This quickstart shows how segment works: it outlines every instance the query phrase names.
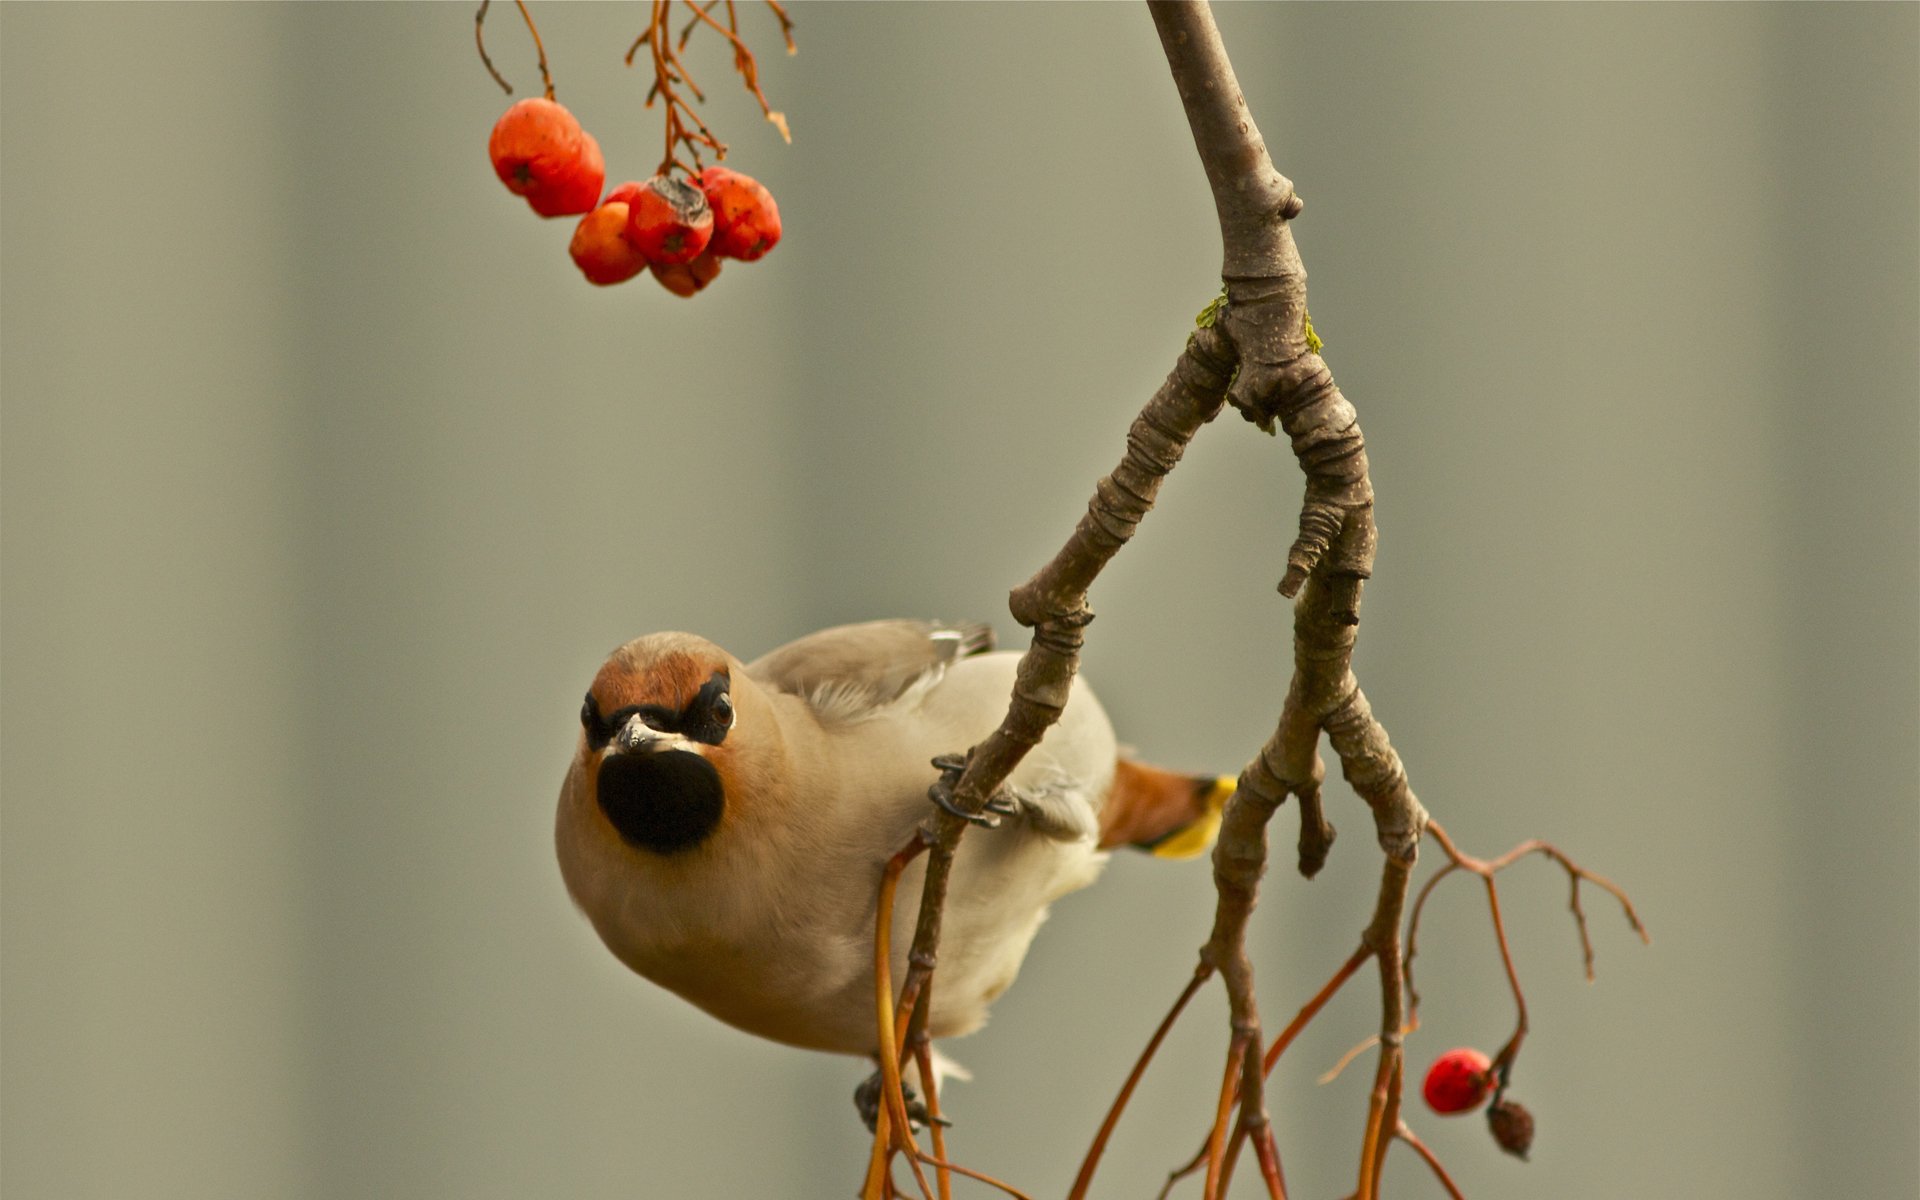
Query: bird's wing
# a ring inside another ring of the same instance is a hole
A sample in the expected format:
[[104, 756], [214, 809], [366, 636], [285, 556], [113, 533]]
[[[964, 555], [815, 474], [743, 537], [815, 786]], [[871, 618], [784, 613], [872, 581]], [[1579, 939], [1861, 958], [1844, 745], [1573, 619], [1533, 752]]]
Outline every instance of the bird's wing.
[[745, 667], [748, 675], [774, 689], [803, 697], [824, 723], [836, 724], [859, 719], [937, 681], [952, 662], [993, 649], [992, 629], [984, 622], [945, 622], [901, 619], [876, 621], [831, 628], [810, 634], [766, 654]]

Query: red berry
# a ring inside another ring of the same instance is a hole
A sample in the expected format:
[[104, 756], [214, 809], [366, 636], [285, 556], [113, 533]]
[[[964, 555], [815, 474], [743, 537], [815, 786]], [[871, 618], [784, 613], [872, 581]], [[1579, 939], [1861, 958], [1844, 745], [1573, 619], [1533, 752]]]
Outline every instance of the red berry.
[[763, 256], [777, 244], [781, 235], [781, 224], [777, 206], [771, 193], [766, 187], [751, 177], [720, 166], [705, 168], [697, 179], [715, 215], [715, 230], [712, 242], [714, 254], [752, 262]]
[[530, 195], [528, 199], [535, 211], [543, 216], [563, 216], [590, 212], [597, 204], [605, 176], [604, 160], [597, 140], [589, 133], [583, 132], [581, 153], [573, 171], [563, 175], [546, 195]]
[[691, 297], [710, 283], [721, 272], [722, 262], [711, 253], [703, 253], [686, 264], [652, 264], [653, 274], [664, 288], [683, 298]]
[[639, 187], [630, 204], [628, 238], [655, 266], [688, 264], [708, 246], [714, 227], [713, 215], [706, 199], [699, 189], [667, 176], [655, 176]]
[[1469, 1112], [1479, 1107], [1491, 1090], [1490, 1061], [1485, 1054], [1473, 1048], [1457, 1048], [1448, 1051], [1435, 1060], [1426, 1077], [1422, 1093], [1430, 1108], [1443, 1115], [1454, 1115]]
[[512, 105], [496, 124], [489, 139], [489, 156], [497, 175], [512, 193], [526, 197], [533, 210], [543, 216], [575, 215], [592, 210], [604, 180], [604, 164], [597, 142], [581, 128], [577, 120], [561, 104], [542, 98], [529, 98]]
[[631, 278], [647, 268], [646, 258], [624, 237], [629, 215], [627, 202], [610, 201], [584, 216], [577, 227], [569, 247], [570, 255], [589, 281], [599, 285], [611, 285]]

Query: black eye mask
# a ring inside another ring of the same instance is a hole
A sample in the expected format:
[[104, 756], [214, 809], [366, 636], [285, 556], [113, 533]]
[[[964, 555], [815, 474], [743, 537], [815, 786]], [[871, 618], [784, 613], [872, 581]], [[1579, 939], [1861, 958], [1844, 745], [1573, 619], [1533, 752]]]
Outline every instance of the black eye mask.
[[592, 692], [587, 693], [581, 713], [581, 721], [590, 749], [597, 751], [604, 748], [620, 728], [637, 714], [651, 728], [662, 732], [677, 733], [690, 740], [716, 746], [722, 744], [733, 723], [734, 712], [729, 694], [730, 680], [726, 672], [715, 672], [683, 709], [677, 712], [660, 705], [632, 705], [603, 716]]

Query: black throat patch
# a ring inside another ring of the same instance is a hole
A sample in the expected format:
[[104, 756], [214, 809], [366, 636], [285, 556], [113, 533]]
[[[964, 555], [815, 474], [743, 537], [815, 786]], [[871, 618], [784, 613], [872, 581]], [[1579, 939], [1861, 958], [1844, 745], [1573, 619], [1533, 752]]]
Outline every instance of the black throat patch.
[[597, 802], [624, 841], [637, 848], [664, 855], [690, 850], [705, 841], [718, 826], [725, 803], [719, 772], [706, 759], [689, 751], [673, 750], [655, 753], [611, 754], [603, 760], [598, 771]]

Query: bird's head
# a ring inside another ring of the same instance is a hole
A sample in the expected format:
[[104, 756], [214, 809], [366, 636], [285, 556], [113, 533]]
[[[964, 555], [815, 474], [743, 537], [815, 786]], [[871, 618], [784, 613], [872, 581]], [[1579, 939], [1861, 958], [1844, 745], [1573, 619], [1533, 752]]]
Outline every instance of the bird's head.
[[717, 831], [726, 810], [738, 719], [733, 675], [739, 664], [717, 646], [691, 634], [661, 633], [642, 637], [617, 648], [598, 671], [581, 707], [578, 777], [620, 838], [633, 848], [668, 856], [700, 846]]

